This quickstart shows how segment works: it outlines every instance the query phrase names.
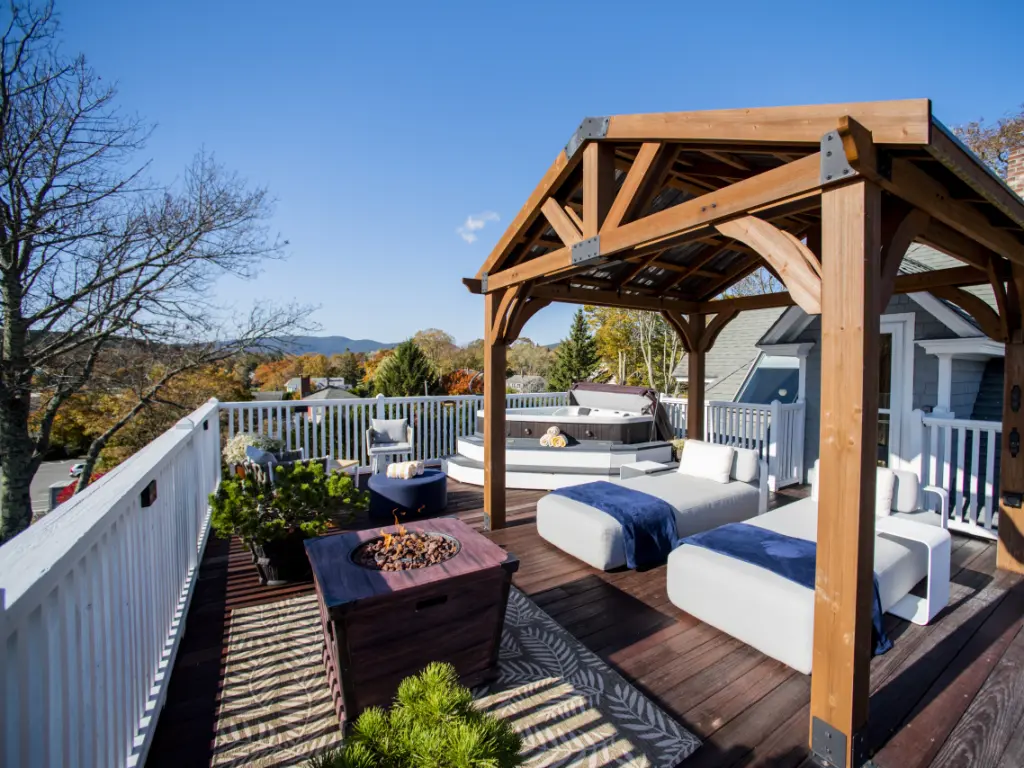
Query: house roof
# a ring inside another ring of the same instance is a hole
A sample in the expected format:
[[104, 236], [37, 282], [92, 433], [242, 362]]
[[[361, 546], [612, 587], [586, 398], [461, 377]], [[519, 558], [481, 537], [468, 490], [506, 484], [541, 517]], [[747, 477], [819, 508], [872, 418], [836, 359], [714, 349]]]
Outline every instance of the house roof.
[[285, 391], [258, 391], [253, 393], [253, 401], [279, 401], [284, 399]]
[[302, 398], [303, 401], [313, 400], [357, 398], [357, 396], [346, 390], [335, 387], [326, 387]]
[[[761, 354], [756, 345], [763, 335], [775, 324], [785, 311], [784, 307], [741, 312], [724, 328], [714, 344], [706, 354], [705, 368], [706, 372], [706, 397], [710, 400], [734, 400], [751, 366]], [[686, 380], [688, 361], [685, 355], [673, 374], [677, 379]]]

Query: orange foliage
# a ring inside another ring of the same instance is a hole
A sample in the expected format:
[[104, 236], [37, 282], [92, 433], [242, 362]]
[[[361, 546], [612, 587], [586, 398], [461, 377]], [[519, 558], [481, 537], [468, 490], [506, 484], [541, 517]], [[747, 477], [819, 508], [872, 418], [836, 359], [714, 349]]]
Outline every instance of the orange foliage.
[[483, 394], [483, 376], [478, 372], [466, 369], [460, 369], [444, 375], [441, 379], [441, 386], [447, 394], [453, 395]]

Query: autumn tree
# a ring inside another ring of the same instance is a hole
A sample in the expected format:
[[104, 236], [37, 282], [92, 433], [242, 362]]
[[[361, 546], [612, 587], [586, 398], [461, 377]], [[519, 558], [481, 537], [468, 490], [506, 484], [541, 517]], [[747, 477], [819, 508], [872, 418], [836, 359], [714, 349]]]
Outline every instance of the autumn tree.
[[[251, 188], [205, 154], [199, 154], [171, 186], [144, 178], [145, 165], [136, 159], [150, 131], [115, 103], [115, 92], [88, 65], [83, 56], [66, 57], [56, 44], [59, 32], [51, 4], [13, 3], [0, 27], [0, 349], [0, 466], [4, 479], [0, 500], [0, 544], [25, 528], [31, 520], [30, 484], [50, 444], [53, 422], [67, 401], [89, 386], [102, 353], [127, 339], [148, 343], [185, 344], [199, 338], [217, 338], [218, 311], [213, 290], [220, 275], [254, 276], [266, 260], [281, 257], [283, 244], [266, 230], [271, 207], [266, 190]], [[45, 408], [31, 427], [31, 393], [37, 389], [44, 394]]]
[[331, 365], [329, 360], [325, 354], [306, 354], [301, 356], [297, 360], [298, 366], [300, 370], [300, 375], [312, 377], [327, 377], [331, 375]]
[[983, 118], [954, 128], [955, 135], [994, 170], [1004, 180], [1007, 176], [1007, 165], [1010, 153], [1013, 149], [1024, 146], [1024, 103], [1015, 112], [1011, 112], [992, 123], [986, 123]]
[[477, 339], [456, 350], [453, 360], [454, 367], [476, 371], [482, 371], [484, 366], [484, 361], [483, 348], [484, 344], [482, 339]]
[[507, 356], [508, 368], [516, 374], [522, 375], [539, 376], [545, 378], [549, 375], [555, 359], [555, 354], [546, 347], [538, 345], [528, 338], [520, 338], [509, 346]]
[[369, 389], [373, 388], [376, 375], [381, 365], [394, 354], [394, 349], [380, 349], [375, 352], [366, 359], [364, 366], [363, 385]]
[[259, 365], [253, 370], [253, 384], [263, 391], [284, 391], [287, 381], [299, 374], [295, 357], [286, 357], [278, 360], [270, 360]]
[[364, 369], [361, 356], [348, 350], [344, 353], [331, 356], [332, 374], [344, 379], [347, 385], [353, 386], [361, 381], [364, 373]]
[[579, 308], [574, 316], [568, 337], [561, 342], [556, 353], [556, 359], [552, 368], [549, 380], [549, 388], [553, 391], [567, 391], [574, 382], [589, 380], [598, 370], [600, 361], [596, 349], [596, 344], [588, 326], [583, 308]]
[[457, 348], [454, 339], [450, 334], [438, 329], [428, 329], [419, 331], [413, 336], [412, 340], [423, 353], [434, 368], [435, 372], [439, 375], [449, 372], [455, 368], [454, 359]]

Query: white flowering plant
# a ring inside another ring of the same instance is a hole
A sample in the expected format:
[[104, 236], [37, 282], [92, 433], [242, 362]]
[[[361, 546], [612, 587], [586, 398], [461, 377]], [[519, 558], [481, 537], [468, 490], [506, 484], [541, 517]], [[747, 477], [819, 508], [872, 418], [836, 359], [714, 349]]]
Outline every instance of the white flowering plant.
[[251, 447], [266, 451], [277, 452], [283, 448], [281, 441], [267, 435], [244, 433], [239, 433], [227, 442], [222, 451], [223, 459], [229, 464], [240, 464], [246, 460], [246, 448]]

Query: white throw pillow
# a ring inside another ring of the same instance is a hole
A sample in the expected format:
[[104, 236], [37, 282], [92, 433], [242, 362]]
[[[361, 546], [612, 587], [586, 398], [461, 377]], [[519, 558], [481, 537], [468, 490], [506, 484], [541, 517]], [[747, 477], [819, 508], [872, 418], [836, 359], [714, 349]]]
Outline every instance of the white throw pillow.
[[679, 473], [696, 477], [700, 477], [724, 484], [730, 482], [735, 452], [735, 448], [694, 440], [687, 440], [684, 445], [678, 469]]
[[893, 499], [892, 509], [897, 512], [909, 513], [918, 510], [919, 480], [915, 472], [904, 470], [892, 470], [895, 476], [896, 487]]
[[734, 448], [734, 459], [731, 471], [731, 477], [735, 480], [746, 483], [752, 483], [758, 480], [759, 474], [759, 454], [754, 449], [738, 448]]

